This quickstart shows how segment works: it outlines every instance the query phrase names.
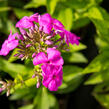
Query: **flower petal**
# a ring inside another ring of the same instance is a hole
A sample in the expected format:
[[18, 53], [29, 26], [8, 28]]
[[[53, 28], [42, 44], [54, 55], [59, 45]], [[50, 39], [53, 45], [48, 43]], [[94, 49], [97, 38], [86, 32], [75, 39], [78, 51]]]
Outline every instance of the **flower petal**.
[[52, 79], [53, 78], [48, 77], [50, 78], [46, 77], [43, 77], [43, 79], [42, 84], [47, 88], [49, 84]]
[[9, 52], [10, 51], [17, 47], [18, 44], [18, 40], [14, 40], [8, 41], [10, 40], [5, 40], [0, 51], [0, 55], [2, 55], [6, 56]]
[[12, 50], [18, 46], [18, 40], [11, 40], [13, 41], [9, 41], [6, 46], [8, 46], [6, 47], [10, 50], [8, 51]]
[[57, 91], [58, 89], [57, 85], [55, 80], [53, 80], [49, 83], [48, 88], [50, 91]]
[[58, 28], [55, 28], [56, 26], [62, 28], [64, 28], [64, 25], [58, 20], [53, 18], [52, 20], [53, 24], [53, 28], [56, 30]]
[[48, 61], [46, 54], [43, 52], [41, 52], [37, 54], [33, 60], [33, 64], [36, 65], [40, 64], [45, 63]]
[[57, 50], [53, 48], [48, 48], [47, 51], [48, 56], [48, 60], [49, 60], [51, 64], [56, 65], [63, 65], [64, 63], [64, 61], [61, 56], [61, 53]]
[[17, 21], [16, 27], [21, 28], [29, 28], [35, 25], [32, 23], [34, 22], [30, 21], [30, 18], [26, 16], [24, 17], [18, 22]]
[[40, 27], [41, 29], [42, 27], [44, 32], [49, 34], [50, 33], [53, 26], [52, 23], [52, 19], [51, 15], [47, 13], [48, 14], [41, 15], [38, 20]]
[[38, 23], [38, 15], [39, 17], [38, 13], [36, 13], [34, 14], [29, 17], [30, 21]]

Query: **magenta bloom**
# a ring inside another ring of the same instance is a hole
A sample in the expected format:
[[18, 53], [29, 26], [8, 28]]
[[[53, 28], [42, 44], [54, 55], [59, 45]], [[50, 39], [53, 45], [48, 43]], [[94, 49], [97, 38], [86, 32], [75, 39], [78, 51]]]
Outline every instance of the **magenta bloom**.
[[38, 20], [40, 26], [40, 30], [41, 28], [44, 32], [49, 34], [51, 32], [52, 26], [52, 16], [51, 18], [50, 14], [46, 13], [48, 14], [41, 15]]
[[35, 14], [34, 14], [31, 16], [30, 17], [26, 16], [22, 18], [18, 23], [17, 21], [16, 27], [21, 28], [29, 28], [35, 25], [34, 24], [33, 22], [39, 23], [38, 22], [38, 13], [37, 13]]
[[43, 64], [41, 67], [43, 72], [42, 73], [43, 79], [42, 84], [51, 91], [57, 91], [59, 86], [62, 84], [63, 74], [62, 70], [62, 66], [56, 66], [49, 64]]
[[45, 63], [49, 63], [50, 64], [60, 66], [58, 65], [63, 65], [64, 62], [62, 56], [61, 58], [61, 53], [57, 50], [53, 48], [48, 48], [47, 51], [47, 55], [43, 52], [38, 53], [33, 60], [33, 64], [36, 65]]
[[63, 29], [64, 27], [64, 25], [58, 20], [53, 18], [52, 20], [53, 24], [53, 27], [56, 32], [57, 28], [57, 27]]
[[81, 38], [75, 35], [75, 34], [70, 32], [66, 30], [62, 31], [64, 32], [60, 32], [60, 35], [62, 39], [64, 38], [67, 45], [69, 46], [69, 43], [79, 45], [79, 41], [77, 41]]
[[6, 56], [9, 52], [10, 51], [17, 47], [18, 45], [18, 40], [14, 38], [16, 37], [19, 37], [19, 35], [20, 34], [16, 33], [12, 35], [12, 32], [10, 32], [10, 34], [7, 40], [5, 40], [0, 51], [0, 55], [2, 55]]
[[59, 27], [64, 28], [63, 24], [59, 21], [56, 19], [52, 18], [50, 14], [46, 13], [48, 14], [41, 15], [38, 20], [39, 22], [40, 28], [43, 29], [44, 32], [50, 34], [53, 27], [56, 31], [56, 27]]

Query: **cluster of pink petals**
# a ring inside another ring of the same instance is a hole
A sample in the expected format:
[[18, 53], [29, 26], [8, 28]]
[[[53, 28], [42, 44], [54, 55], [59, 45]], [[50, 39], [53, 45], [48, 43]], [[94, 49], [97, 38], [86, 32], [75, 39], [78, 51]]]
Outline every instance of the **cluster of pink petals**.
[[[31, 16], [27, 16], [23, 17], [20, 21], [17, 22], [16, 27], [18, 27], [21, 33], [21, 35], [20, 35], [17, 33], [16, 33], [12, 35], [12, 32], [10, 32], [10, 34], [7, 40], [4, 42], [0, 51], [0, 55], [2, 55], [6, 56], [9, 52], [10, 51], [17, 47], [19, 43], [19, 40], [24, 41], [25, 37], [28, 37], [28, 32], [26, 31], [28, 28], [29, 34], [30, 32], [32, 36], [32, 31], [34, 34], [34, 30], [39, 31], [39, 32], [42, 31], [47, 34], [44, 35], [47, 35], [45, 42], [45, 44], [49, 45], [53, 45], [55, 43], [50, 39], [53, 37], [57, 34], [58, 34], [62, 37], [58, 40], [65, 40], [66, 43], [69, 47], [69, 43], [74, 44], [79, 44], [79, 40], [80, 38], [75, 35], [75, 34], [68, 31], [67, 31], [62, 23], [56, 19], [52, 18], [50, 14], [47, 13], [43, 15], [40, 15], [37, 13]], [[56, 49], [56, 45], [52, 48], [47, 48], [46, 53], [45, 52], [41, 52], [37, 54], [33, 53], [32, 58], [33, 56], [33, 64], [35, 65], [42, 64], [41, 66], [43, 79], [41, 83], [51, 91], [57, 91], [59, 86], [62, 84], [62, 78], [63, 80], [62, 74], [63, 76], [62, 67], [63, 63], [64, 65], [64, 61], [62, 57], [61, 58], [61, 53]], [[31, 44], [29, 44], [25, 46], [27, 47], [27, 48], [31, 46]], [[40, 83], [38, 81], [37, 87], [39, 87]], [[36, 25], [36, 23], [39, 23], [39, 26]], [[21, 57], [24, 55], [22, 54], [19, 56]], [[17, 36], [17, 40], [16, 38]], [[39, 27], [39, 30], [38, 29]]]
[[33, 60], [33, 64], [35, 65], [47, 63], [54, 65], [60, 66], [58, 65], [63, 65], [64, 62], [62, 56], [61, 58], [61, 53], [57, 50], [53, 48], [48, 48], [47, 51], [47, 55], [43, 52], [38, 53]]
[[29, 28], [35, 25], [34, 24], [33, 22], [39, 23], [38, 22], [38, 13], [34, 14], [32, 16], [28, 17], [29, 16], [24, 16], [18, 23], [17, 21], [16, 27], [21, 28]]
[[0, 55], [2, 55], [6, 56], [9, 52], [10, 51], [17, 47], [18, 46], [18, 42], [20, 42], [16, 39], [14, 38], [17, 37], [19, 38], [19, 34], [17, 33], [16, 33], [12, 35], [12, 31], [11, 31], [9, 36], [7, 40], [5, 40], [0, 51]]
[[42, 28], [44, 29], [42, 30], [46, 33], [50, 34], [53, 27], [56, 31], [56, 27], [64, 28], [64, 26], [61, 22], [56, 19], [52, 18], [50, 14], [46, 13], [48, 14], [41, 15], [38, 19], [38, 21], [41, 29]]
[[68, 46], [70, 42], [72, 44], [77, 44], [78, 46], [79, 42], [78, 39], [79, 41], [80, 37], [77, 37], [74, 33], [68, 32], [70, 31], [65, 30], [64, 25], [59, 21], [58, 20], [51, 17], [50, 14], [46, 13], [48, 14], [45, 14], [39, 17], [38, 20], [40, 27], [41, 28], [43, 28], [43, 31], [46, 33], [50, 34], [51, 30], [54, 29], [56, 34], [58, 33], [61, 37], [62, 40], [63, 38]]
[[55, 30], [55, 33], [60, 35], [61, 37], [62, 40], [63, 38], [68, 46], [69, 46], [69, 43], [73, 44], [77, 44], [78, 46], [79, 42], [78, 39], [79, 41], [80, 37], [77, 37], [74, 33], [68, 32], [70, 31], [65, 30], [64, 26], [59, 20], [52, 18], [50, 14], [47, 13], [43, 15], [40, 15], [37, 13], [29, 17], [26, 16], [21, 19], [16, 25], [16, 27], [20, 28], [21, 31], [21, 28], [29, 28], [34, 27], [34, 22], [39, 23], [39, 27], [40, 25], [39, 29], [44, 32], [48, 34], [51, 34], [52, 30]]
[[42, 71], [43, 80], [42, 84], [51, 91], [57, 91], [59, 86], [62, 84], [63, 75], [62, 77], [63, 73], [62, 70], [62, 66], [55, 66], [51, 64], [44, 64], [41, 66], [43, 73]]
[[33, 63], [34, 65], [43, 64], [41, 67], [43, 72], [42, 73], [43, 78], [43, 82], [42, 82], [45, 87], [46, 87], [51, 91], [57, 91], [59, 86], [62, 84], [62, 74], [63, 74], [62, 70], [62, 66], [64, 62], [61, 56], [61, 53], [57, 50], [53, 48], [48, 48], [47, 51], [47, 55], [43, 52], [38, 53], [33, 60]]

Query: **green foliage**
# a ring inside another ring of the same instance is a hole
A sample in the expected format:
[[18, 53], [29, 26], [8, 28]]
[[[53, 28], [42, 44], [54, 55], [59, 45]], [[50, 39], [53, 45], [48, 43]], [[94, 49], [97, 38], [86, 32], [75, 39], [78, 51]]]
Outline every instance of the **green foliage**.
[[[100, 104], [109, 109], [109, 74], [109, 37], [109, 14], [105, 9], [100, 6], [103, 0], [30, 0], [30, 1], [26, 3], [25, 1], [19, 0], [0, 0], [0, 39], [8, 35], [11, 29], [14, 33], [19, 31], [15, 28], [15, 24], [17, 20], [22, 18], [24, 16], [29, 16], [34, 13], [33, 11], [36, 7], [36, 11], [39, 7], [44, 6], [47, 10], [47, 12], [51, 14], [54, 18], [56, 18], [62, 22], [67, 30], [72, 30], [74, 33], [79, 31], [80, 29], [87, 31], [87, 28], [89, 28], [89, 23], [93, 23], [96, 30], [96, 33], [93, 34], [95, 39], [95, 42], [98, 48], [99, 54], [84, 68], [79, 67], [78, 64], [87, 64], [89, 60], [85, 57], [81, 51], [87, 49], [87, 46], [81, 43], [80, 44], [79, 46], [74, 45], [70, 45], [68, 49], [70, 50], [68, 52], [62, 51], [62, 55], [64, 59], [65, 63], [63, 70], [64, 74], [63, 75], [63, 82], [59, 89], [56, 93], [57, 94], [66, 94], [75, 91], [82, 83], [85, 85], [93, 85], [95, 86], [93, 91], [92, 94]], [[24, 65], [20, 64], [12, 63], [18, 59], [13, 56], [16, 54], [17, 49], [15, 49], [12, 54], [8, 57], [8, 61], [0, 57], [0, 73], [2, 72], [6, 74], [8, 73], [14, 80], [15, 83], [18, 83], [11, 89], [11, 93], [10, 100], [18, 100], [22, 99], [27, 101], [32, 100], [32, 103], [30, 102], [26, 105], [18, 108], [21, 109], [59, 109], [58, 101], [57, 100], [55, 96], [53, 94], [55, 93], [49, 93], [47, 89], [41, 86], [39, 89], [35, 89], [36, 81], [37, 83], [36, 78], [31, 78], [33, 74], [33, 69], [32, 60], [25, 60]], [[84, 75], [86, 75], [89, 74], [89, 78], [85, 81], [84, 80]], [[84, 36], [84, 31], [83, 30], [79, 37]], [[80, 41], [82, 42], [82, 37]]]
[[37, 95], [34, 99], [34, 105], [35, 105], [37, 109], [59, 109], [57, 100], [56, 99], [52, 94], [48, 93], [47, 89], [44, 87], [40, 89], [39, 88]]
[[33, 109], [34, 105], [32, 104], [28, 104], [30, 105], [23, 106], [18, 109]]
[[79, 67], [75, 66], [74, 66], [68, 65], [70, 66], [66, 65], [65, 67], [64, 65], [63, 72], [64, 72], [63, 77], [63, 83], [59, 88], [58, 94], [59, 93], [66, 93], [70, 92], [74, 90], [80, 85], [83, 80], [82, 76], [83, 77], [82, 71], [83, 69]]
[[26, 76], [27, 74], [27, 72], [31, 72], [31, 69], [26, 68], [24, 65], [18, 64], [9, 63], [9, 62], [1, 58], [0, 59], [0, 71], [3, 71], [8, 73], [8, 75], [9, 73], [11, 77], [12, 76], [14, 78], [19, 74], [23, 76]]
[[43, 5], [46, 5], [46, 0], [39, 0], [41, 1], [36, 0], [32, 0], [32, 1], [25, 5], [24, 8], [36, 8]]
[[82, 53], [77, 52], [73, 53], [64, 53], [66, 52], [62, 53], [63, 58], [65, 62], [70, 63], [87, 63], [87, 60]]
[[33, 12], [27, 10], [16, 8], [13, 9], [17, 17], [20, 19], [25, 16], [29, 16], [33, 14]]

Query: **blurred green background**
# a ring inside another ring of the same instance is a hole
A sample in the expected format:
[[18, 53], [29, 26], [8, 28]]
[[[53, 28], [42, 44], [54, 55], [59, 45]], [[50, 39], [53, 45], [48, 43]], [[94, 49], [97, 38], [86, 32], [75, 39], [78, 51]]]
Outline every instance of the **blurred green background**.
[[[74, 45], [69, 47], [71, 51], [67, 52], [61, 52], [65, 62], [63, 70], [64, 73], [63, 78], [63, 84], [59, 88], [58, 92], [50, 92], [42, 86], [38, 89], [36, 89], [36, 80], [31, 78], [33, 71], [33, 66], [31, 61], [27, 60], [23, 62], [19, 60], [17, 60], [12, 56], [16, 53], [16, 49], [7, 56], [5, 57], [0, 56], [0, 79], [4, 80], [8, 80], [10, 79], [18, 82], [14, 89], [11, 90], [11, 96], [7, 97], [3, 92], [0, 97], [0, 108], [3, 109], [62, 109], [109, 109], [109, 15], [108, 0], [0, 0], [0, 47], [5, 40], [8, 36], [11, 29], [13, 33], [18, 32], [18, 31], [15, 27], [16, 22], [24, 16], [28, 16], [38, 12], [39, 14], [50, 13], [53, 17], [58, 19], [64, 24], [66, 29], [77, 34], [77, 35], [81, 37], [80, 44], [79, 46]], [[18, 81], [24, 81], [25, 85], [23, 85]]]

